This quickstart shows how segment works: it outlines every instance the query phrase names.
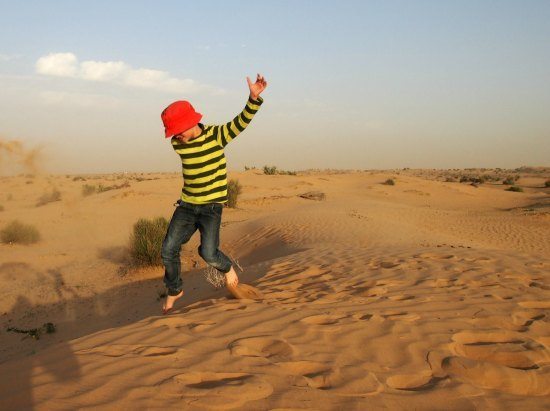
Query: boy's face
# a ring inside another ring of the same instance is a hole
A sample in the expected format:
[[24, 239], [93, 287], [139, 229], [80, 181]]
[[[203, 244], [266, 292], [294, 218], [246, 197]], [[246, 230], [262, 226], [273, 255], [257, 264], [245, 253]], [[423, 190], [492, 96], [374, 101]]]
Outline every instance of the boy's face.
[[185, 143], [186, 143], [192, 139], [193, 137], [194, 139], [195, 132], [195, 128], [196, 126], [193, 127], [179, 134], [173, 136], [177, 139]]

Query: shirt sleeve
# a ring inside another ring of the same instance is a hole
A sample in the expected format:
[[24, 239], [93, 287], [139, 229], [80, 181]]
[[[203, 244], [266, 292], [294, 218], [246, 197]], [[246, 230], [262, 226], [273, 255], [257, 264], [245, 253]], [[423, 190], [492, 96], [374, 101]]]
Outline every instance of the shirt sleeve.
[[259, 95], [257, 100], [253, 100], [250, 96], [248, 99], [245, 107], [233, 120], [223, 125], [219, 126], [219, 130], [217, 134], [217, 138], [218, 144], [222, 147], [224, 147], [246, 128], [260, 107], [263, 102], [263, 98]]

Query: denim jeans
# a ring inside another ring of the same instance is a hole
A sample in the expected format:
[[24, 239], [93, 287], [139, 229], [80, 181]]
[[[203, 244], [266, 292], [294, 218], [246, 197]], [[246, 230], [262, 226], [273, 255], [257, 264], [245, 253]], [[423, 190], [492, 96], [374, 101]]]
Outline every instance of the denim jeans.
[[182, 289], [180, 254], [181, 246], [189, 241], [198, 228], [201, 235], [201, 243], [198, 249], [198, 253], [207, 263], [223, 273], [229, 272], [232, 266], [232, 262], [224, 253], [219, 250], [219, 233], [223, 207], [222, 203], [194, 204], [178, 200], [179, 205], [175, 209], [162, 245], [161, 257], [165, 268], [164, 283], [168, 291], [168, 295], [178, 295]]

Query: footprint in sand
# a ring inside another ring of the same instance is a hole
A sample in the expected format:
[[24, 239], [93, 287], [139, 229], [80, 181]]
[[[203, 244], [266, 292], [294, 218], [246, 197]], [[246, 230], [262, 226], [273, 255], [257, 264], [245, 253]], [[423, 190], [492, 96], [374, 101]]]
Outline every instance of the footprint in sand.
[[343, 316], [324, 314], [320, 314], [318, 315], [314, 315], [302, 318], [302, 319], [298, 320], [307, 324], [320, 325], [332, 325], [340, 323], [341, 318], [342, 319], [347, 317]]
[[502, 331], [503, 332], [491, 332], [481, 333], [465, 331], [455, 334], [452, 338], [455, 343], [452, 346], [454, 353], [472, 360], [488, 362], [514, 369], [523, 370], [534, 370], [539, 368], [537, 363], [543, 361], [546, 356], [542, 353], [535, 350], [535, 346], [526, 344], [525, 339], [518, 333]]
[[390, 296], [386, 297], [390, 300], [395, 301], [405, 301], [414, 299], [415, 297], [411, 295], [399, 294], [397, 295]]
[[[272, 385], [260, 376], [252, 374], [228, 372], [224, 373], [210, 372], [191, 372], [176, 375], [165, 380], [159, 384], [159, 395], [179, 396], [188, 405], [192, 404], [194, 408], [198, 407], [208, 409], [233, 409], [242, 406], [248, 402], [265, 398], [271, 395], [273, 391]], [[186, 401], [187, 397], [191, 401]]]
[[75, 351], [77, 355], [86, 354], [96, 354], [108, 357], [141, 356], [146, 357], [169, 356], [185, 350], [179, 347], [170, 347], [148, 346], [128, 344], [115, 344], [113, 345], [108, 345]]
[[549, 309], [550, 307], [550, 301], [546, 300], [547, 301], [528, 301], [518, 302], [518, 306], [519, 305], [524, 308], [535, 309]]
[[515, 395], [532, 396], [542, 396], [550, 394], [550, 373], [536, 372], [540, 370], [525, 370], [510, 368], [502, 365], [460, 357], [453, 356], [444, 358], [440, 367], [451, 376], [456, 377], [476, 386], [486, 389], [491, 389], [500, 391]]
[[272, 360], [279, 360], [291, 358], [294, 350], [292, 346], [286, 342], [280, 339], [276, 339], [269, 336], [257, 336], [255, 337], [247, 337], [238, 339], [231, 342], [228, 346], [232, 355], [250, 357], [260, 357]]
[[381, 391], [382, 387], [375, 375], [359, 366], [353, 365], [348, 365], [340, 367], [325, 363], [310, 361], [288, 361], [275, 363], [291, 375], [303, 377], [303, 384], [298, 380], [296, 385], [306, 385], [310, 387], [325, 391], [329, 391], [334, 394], [342, 396], [359, 396], [373, 394]]
[[196, 322], [192, 322], [186, 325], [186, 327], [190, 330], [194, 332], [198, 332], [206, 330], [212, 327], [217, 323], [215, 322], [210, 320], [206, 320], [204, 321]]
[[386, 383], [389, 387], [400, 390], [407, 390], [411, 391], [424, 390], [433, 387], [435, 383], [440, 379], [433, 377], [431, 371], [426, 371], [416, 374], [402, 374], [391, 376], [386, 380]]
[[433, 259], [437, 260], [448, 259], [452, 259], [456, 258], [456, 256], [452, 254], [447, 254], [427, 253], [422, 253], [413, 256], [414, 258]]

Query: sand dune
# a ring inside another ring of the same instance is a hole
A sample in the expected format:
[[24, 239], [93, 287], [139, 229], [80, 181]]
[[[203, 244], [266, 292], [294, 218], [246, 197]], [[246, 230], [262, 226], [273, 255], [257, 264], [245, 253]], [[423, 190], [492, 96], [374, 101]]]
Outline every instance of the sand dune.
[[[239, 278], [261, 290], [264, 300], [233, 299], [226, 290], [213, 290], [203, 277], [204, 263], [197, 254], [198, 232], [184, 248], [182, 255], [186, 293], [171, 316], [161, 316], [162, 267], [121, 273], [131, 226], [140, 217], [170, 216], [181, 185], [177, 174], [87, 176], [85, 182], [70, 176], [5, 177], [0, 180], [4, 210], [0, 214], [1, 225], [15, 218], [36, 225], [44, 239], [35, 245], [0, 245], [1, 310], [3, 329], [0, 335], [0, 409], [224, 409], [277, 410], [318, 409], [544, 409], [550, 406], [550, 280], [550, 213], [547, 207], [531, 207], [546, 202], [550, 192], [542, 177], [523, 176], [529, 184], [523, 193], [506, 192], [500, 184], [471, 185], [443, 181], [413, 172], [316, 172], [268, 176], [253, 170], [229, 174], [244, 186], [238, 209], [224, 209], [220, 248], [238, 260], [244, 270]], [[4, 330], [9, 326], [32, 329], [50, 320], [58, 331], [35, 340]], [[82, 184], [116, 184], [127, 180], [130, 186], [82, 197]], [[35, 208], [36, 198], [54, 186], [62, 193], [61, 200]], [[318, 189], [327, 195], [324, 201], [307, 200], [297, 195]], [[395, 186], [382, 185], [387, 178], [395, 178]]]

